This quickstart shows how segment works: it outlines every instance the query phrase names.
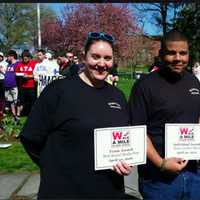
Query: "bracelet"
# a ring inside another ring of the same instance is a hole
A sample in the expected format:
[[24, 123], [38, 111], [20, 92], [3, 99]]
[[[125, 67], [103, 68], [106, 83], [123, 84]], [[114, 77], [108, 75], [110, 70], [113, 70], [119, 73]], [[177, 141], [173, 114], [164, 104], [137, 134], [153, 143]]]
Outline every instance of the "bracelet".
[[165, 159], [162, 159], [162, 162], [160, 166], [160, 171], [162, 171], [160, 172], [165, 171], [165, 167], [166, 161]]

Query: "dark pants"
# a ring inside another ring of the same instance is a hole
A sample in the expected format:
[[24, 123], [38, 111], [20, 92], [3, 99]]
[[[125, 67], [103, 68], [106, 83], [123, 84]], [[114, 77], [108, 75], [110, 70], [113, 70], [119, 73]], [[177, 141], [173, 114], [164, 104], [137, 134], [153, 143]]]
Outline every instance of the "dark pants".
[[158, 178], [155, 182], [155, 180], [147, 180], [139, 179], [139, 189], [144, 199], [145, 200], [196, 200], [200, 200], [200, 168], [198, 168], [196, 172], [184, 171], [182, 172], [175, 178], [170, 182], [163, 180], [159, 180]]
[[22, 105], [23, 107], [23, 113], [24, 115], [28, 115], [29, 114], [32, 107], [36, 99], [36, 93], [35, 88], [21, 88], [19, 89], [18, 100], [18, 105]]

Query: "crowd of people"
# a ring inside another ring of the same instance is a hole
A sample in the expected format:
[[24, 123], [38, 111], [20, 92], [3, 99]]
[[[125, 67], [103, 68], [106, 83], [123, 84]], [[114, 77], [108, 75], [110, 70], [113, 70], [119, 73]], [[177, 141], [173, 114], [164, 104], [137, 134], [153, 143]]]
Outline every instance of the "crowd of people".
[[[16, 51], [11, 49], [4, 56], [3, 52], [0, 52], [0, 119], [3, 119], [4, 113], [10, 111], [16, 121], [19, 121], [21, 115], [28, 115], [35, 101], [45, 87], [53, 80], [62, 76], [67, 77], [81, 72], [84, 67], [84, 63], [82, 63], [78, 57], [71, 52], [66, 52], [66, 55], [54, 58], [51, 52], [47, 52], [43, 49], [39, 49], [33, 56], [29, 50], [24, 50], [19, 57]], [[1, 125], [1, 129], [3, 128]]]
[[[20, 139], [25, 149], [31, 158], [39, 167], [41, 176], [38, 199], [136, 199], [125, 193], [123, 176], [130, 174], [132, 167], [128, 162], [122, 160], [115, 164], [112, 169], [95, 171], [94, 166], [94, 129], [98, 128], [147, 125], [147, 163], [142, 165], [138, 166], [139, 178], [139, 190], [144, 200], [200, 200], [199, 186], [200, 182], [200, 162], [196, 160], [187, 160], [175, 157], [165, 159], [165, 123], [192, 123], [197, 124], [200, 120], [200, 82], [194, 75], [186, 70], [189, 62], [189, 42], [182, 32], [174, 29], [163, 36], [159, 56], [149, 73], [136, 81], [132, 88], [128, 102], [120, 90], [109, 82], [108, 78], [114, 63], [115, 38], [111, 35], [101, 32], [92, 32], [88, 33], [84, 48], [83, 63], [77, 68], [77, 57], [70, 52], [63, 57], [57, 57], [58, 68], [48, 68], [50, 74], [56, 75], [56, 73], [66, 76], [46, 86], [33, 106], [26, 123], [20, 135]], [[17, 109], [12, 113], [18, 117], [27, 97], [32, 105], [35, 100], [35, 82], [39, 79], [40, 73], [46, 75], [46, 59], [51, 59], [40, 49], [37, 53], [38, 61], [33, 61], [29, 51], [23, 51], [20, 62], [13, 55], [13, 51], [9, 52], [7, 59], [9, 65], [2, 60], [0, 86], [6, 90], [6, 95], [12, 96], [12, 105], [17, 105]], [[13, 76], [13, 85], [5, 88], [6, 73], [15, 72], [17, 76]], [[16, 97], [17, 90], [13, 88], [19, 88], [19, 98]], [[118, 81], [118, 77], [115, 78], [113, 82]], [[116, 106], [110, 106], [112, 101]], [[76, 64], [71, 65], [73, 59]], [[70, 63], [71, 67], [65, 67]], [[4, 54], [0, 53], [2, 59]]]

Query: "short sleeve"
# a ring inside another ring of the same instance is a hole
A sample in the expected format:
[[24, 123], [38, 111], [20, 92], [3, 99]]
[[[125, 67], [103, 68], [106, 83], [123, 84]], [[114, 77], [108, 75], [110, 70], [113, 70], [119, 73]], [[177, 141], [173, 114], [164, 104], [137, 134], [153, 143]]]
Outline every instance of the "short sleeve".
[[147, 124], [148, 116], [148, 103], [149, 99], [147, 97], [147, 92], [146, 94], [143, 86], [142, 88], [142, 81], [138, 80], [133, 86], [131, 92], [128, 103], [129, 109], [130, 118], [132, 126], [133, 125], [142, 125]]

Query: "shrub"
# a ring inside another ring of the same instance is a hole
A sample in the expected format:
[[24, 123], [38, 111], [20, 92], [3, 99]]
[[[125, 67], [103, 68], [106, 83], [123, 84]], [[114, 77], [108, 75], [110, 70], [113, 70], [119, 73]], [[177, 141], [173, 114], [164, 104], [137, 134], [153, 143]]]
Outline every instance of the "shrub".
[[19, 134], [21, 131], [24, 125], [27, 118], [25, 117], [21, 117], [17, 122], [10, 114], [6, 114], [4, 118], [2, 119], [1, 124], [2, 122], [2, 127], [3, 129], [0, 134], [0, 140], [2, 141], [15, 140], [19, 135]]

